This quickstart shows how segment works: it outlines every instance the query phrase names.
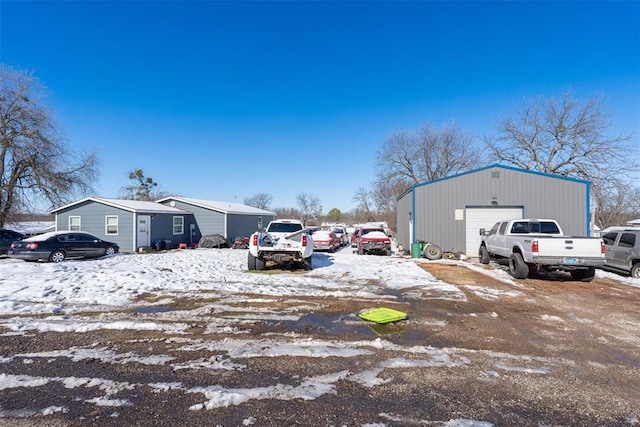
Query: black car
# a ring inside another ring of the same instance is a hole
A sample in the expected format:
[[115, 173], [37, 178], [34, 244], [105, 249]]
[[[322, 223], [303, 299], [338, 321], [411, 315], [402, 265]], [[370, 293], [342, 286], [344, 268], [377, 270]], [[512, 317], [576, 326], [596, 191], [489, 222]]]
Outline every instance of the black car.
[[0, 254], [7, 254], [8, 250], [13, 242], [18, 240], [22, 240], [24, 237], [24, 235], [20, 233], [15, 231], [2, 228], [0, 231]]
[[113, 254], [119, 251], [119, 247], [116, 243], [105, 241], [89, 233], [72, 231], [62, 231], [60, 232], [51, 232], [38, 235], [14, 242], [8, 251], [8, 257], [30, 261], [47, 260], [53, 262], [60, 262], [67, 258], [93, 258]]

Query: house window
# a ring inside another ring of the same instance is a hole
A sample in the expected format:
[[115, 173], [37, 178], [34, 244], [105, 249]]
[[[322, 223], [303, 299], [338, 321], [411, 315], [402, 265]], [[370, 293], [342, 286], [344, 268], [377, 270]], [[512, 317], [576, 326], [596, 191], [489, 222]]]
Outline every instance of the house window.
[[106, 226], [105, 230], [105, 234], [108, 235], [117, 235], [118, 233], [118, 216], [106, 216], [105, 226]]
[[79, 216], [69, 216], [68, 221], [68, 230], [71, 231], [81, 231], [81, 217]]
[[175, 216], [174, 218], [173, 216], [173, 234], [175, 235], [180, 234], [184, 234], [184, 217], [179, 216]]
[[257, 228], [257, 230], [262, 230], [263, 228], [263, 219], [260, 215], [260, 217], [258, 217]]

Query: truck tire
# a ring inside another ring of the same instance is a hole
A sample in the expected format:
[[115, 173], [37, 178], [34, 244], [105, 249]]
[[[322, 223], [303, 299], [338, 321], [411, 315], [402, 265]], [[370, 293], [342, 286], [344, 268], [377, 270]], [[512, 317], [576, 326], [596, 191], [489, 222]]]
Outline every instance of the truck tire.
[[308, 256], [310, 257], [304, 259], [303, 264], [303, 268], [306, 270], [312, 270], [312, 256]]
[[587, 269], [574, 270], [570, 271], [572, 278], [572, 279], [577, 280], [584, 282], [591, 282], [593, 279], [595, 275], [595, 267], [590, 267]]
[[630, 276], [633, 278], [640, 278], [640, 262], [636, 262], [632, 267], [630, 271]]
[[528, 277], [529, 271], [529, 267], [524, 261], [520, 253], [513, 253], [509, 258], [509, 272], [514, 278], [519, 279], [524, 279]]
[[265, 269], [265, 263], [264, 259], [260, 257], [256, 257], [255, 260], [255, 264], [256, 270], [260, 271]]
[[423, 250], [423, 254], [427, 259], [432, 260], [436, 260], [442, 258], [442, 251], [440, 247], [434, 244], [427, 244]]
[[248, 270], [256, 270], [256, 259], [250, 252], [248, 255]]
[[482, 264], [489, 264], [490, 262], [490, 255], [488, 251], [485, 246], [481, 246], [479, 250], [479, 262]]

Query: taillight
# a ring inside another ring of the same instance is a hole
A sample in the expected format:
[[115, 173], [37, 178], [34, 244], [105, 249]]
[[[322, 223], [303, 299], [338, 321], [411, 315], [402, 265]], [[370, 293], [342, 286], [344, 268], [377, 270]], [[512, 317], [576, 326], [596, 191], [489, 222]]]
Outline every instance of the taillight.
[[307, 237], [308, 236], [304, 235], [302, 237], [302, 246], [305, 247], [307, 246]]
[[257, 246], [258, 244], [258, 235], [256, 234], [254, 234], [252, 238], [252, 244], [253, 246]]
[[[38, 243], [29, 243], [24, 247], [28, 250], [34, 250], [38, 248]], [[13, 248], [13, 243], [12, 246]]]
[[536, 253], [540, 252], [539, 251], [538, 241], [534, 240], [532, 243], [532, 252]]
[[605, 254], [606, 253], [606, 249], [605, 245], [603, 241], [601, 241], [601, 254]]

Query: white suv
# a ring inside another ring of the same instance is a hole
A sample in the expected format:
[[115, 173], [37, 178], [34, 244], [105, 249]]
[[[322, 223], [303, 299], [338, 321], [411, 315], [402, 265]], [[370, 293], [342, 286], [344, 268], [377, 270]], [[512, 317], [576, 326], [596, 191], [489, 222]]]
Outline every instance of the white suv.
[[610, 231], [605, 230], [605, 233], [602, 238], [605, 244], [606, 252], [606, 261], [603, 268], [617, 272], [623, 272], [628, 274], [634, 278], [640, 278], [640, 229], [636, 228], [617, 228]]

